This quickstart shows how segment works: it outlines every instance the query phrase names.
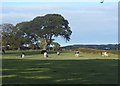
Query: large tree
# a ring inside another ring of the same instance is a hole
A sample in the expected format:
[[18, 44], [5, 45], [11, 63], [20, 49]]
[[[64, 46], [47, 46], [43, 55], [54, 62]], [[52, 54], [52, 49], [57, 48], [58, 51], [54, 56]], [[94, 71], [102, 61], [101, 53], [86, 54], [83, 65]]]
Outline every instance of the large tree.
[[54, 41], [53, 37], [57, 37], [59, 36], [63, 37], [66, 41], [69, 41], [70, 40], [70, 36], [72, 32], [68, 24], [69, 24], [67, 20], [62, 16], [58, 14], [48, 14], [44, 16], [39, 16], [30, 21], [26, 22], [18, 23], [16, 26], [16, 28], [20, 30], [21, 32], [22, 30], [24, 35], [25, 35], [32, 40], [37, 41], [36, 39], [40, 37], [44, 43], [44, 47], [42, 48], [47, 49], [48, 46]]

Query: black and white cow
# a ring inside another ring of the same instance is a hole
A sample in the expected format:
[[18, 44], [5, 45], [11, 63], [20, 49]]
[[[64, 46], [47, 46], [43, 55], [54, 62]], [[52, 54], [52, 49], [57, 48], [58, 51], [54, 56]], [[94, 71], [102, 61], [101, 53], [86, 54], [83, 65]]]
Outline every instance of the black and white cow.
[[22, 51], [21, 58], [24, 58], [25, 57], [25, 53], [23, 52]]
[[76, 57], [79, 57], [79, 51], [76, 51], [75, 54]]
[[47, 58], [48, 57], [48, 53], [46, 52], [44, 52], [44, 58]]

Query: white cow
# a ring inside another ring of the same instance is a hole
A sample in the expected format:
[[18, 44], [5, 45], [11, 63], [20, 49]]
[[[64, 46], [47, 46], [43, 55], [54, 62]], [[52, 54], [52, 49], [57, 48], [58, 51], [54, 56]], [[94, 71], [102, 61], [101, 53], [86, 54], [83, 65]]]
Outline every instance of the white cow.
[[102, 56], [108, 57], [109, 56], [107, 52], [102, 52]]
[[76, 57], [79, 57], [79, 54], [75, 54]]
[[57, 52], [57, 55], [60, 55], [60, 52]]
[[44, 58], [47, 58], [48, 56], [47, 52], [44, 52]]

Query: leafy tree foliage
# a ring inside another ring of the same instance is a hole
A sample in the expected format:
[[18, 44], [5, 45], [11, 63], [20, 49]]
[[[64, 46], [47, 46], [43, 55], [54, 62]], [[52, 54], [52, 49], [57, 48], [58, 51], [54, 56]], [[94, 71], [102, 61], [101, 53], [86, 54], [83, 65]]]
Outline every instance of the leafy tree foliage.
[[32, 49], [33, 49], [40, 46], [41, 48], [45, 49], [50, 48], [48, 47], [52, 44], [54, 44], [54, 48], [56, 49], [60, 46], [59, 44], [54, 42], [54, 37], [58, 37], [59, 36], [63, 37], [66, 41], [69, 41], [70, 40], [70, 36], [72, 33], [71, 29], [70, 29], [68, 21], [62, 16], [58, 14], [48, 14], [44, 16], [38, 16], [32, 20], [31, 21], [23, 22], [16, 24], [15, 26], [11, 24], [4, 24], [0, 25], [0, 26], [2, 29], [2, 36], [3, 40], [2, 41], [4, 47], [5, 45], [5, 47], [9, 45], [11, 49], [19, 48], [26, 44], [29, 44]]
[[14, 37], [15, 37], [12, 32], [14, 26], [11, 24], [6, 24], [8, 23], [0, 25], [0, 28], [2, 28], [2, 44], [5, 48], [6, 47], [9, 45], [13, 46], [12, 45], [16, 46], [12, 43], [14, 42]]
[[0, 26], [2, 29], [2, 46], [7, 49], [16, 49], [21, 47], [23, 43], [24, 45], [25, 41], [26, 43], [28, 39], [25, 39], [22, 34], [22, 32], [15, 28], [16, 27], [11, 24], [6, 24], [8, 23], [4, 24], [0, 25]]
[[43, 48], [47, 49], [47, 48], [53, 41], [54, 40], [53, 37], [57, 37], [59, 36], [63, 37], [66, 41], [69, 41], [70, 40], [70, 36], [72, 33], [72, 32], [68, 24], [69, 24], [67, 20], [62, 17], [61, 15], [57, 14], [48, 14], [44, 16], [39, 16], [30, 21], [26, 22], [22, 22], [17, 24], [16, 27], [19, 32], [22, 32], [22, 35], [27, 36], [25, 37], [31, 40], [35, 40], [33, 41], [35, 42], [39, 41], [37, 40], [38, 38], [42, 39], [42, 44], [43, 42], [44, 46]]

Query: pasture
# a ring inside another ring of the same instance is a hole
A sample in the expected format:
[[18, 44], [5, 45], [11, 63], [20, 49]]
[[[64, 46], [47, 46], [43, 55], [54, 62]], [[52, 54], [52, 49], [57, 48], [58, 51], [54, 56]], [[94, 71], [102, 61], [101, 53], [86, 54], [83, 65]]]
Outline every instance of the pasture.
[[22, 51], [6, 51], [6, 55], [5, 53], [2, 57], [2, 83], [5, 84], [117, 84], [118, 82], [118, 56], [116, 55], [112, 55], [108, 57], [102, 57], [101, 55], [95, 54], [91, 54], [81, 53], [79, 57], [75, 57], [74, 54], [74, 52], [65, 52], [58, 56], [56, 53], [52, 52], [48, 53], [49, 55], [49, 57], [48, 58], [44, 58], [42, 54], [40, 54], [40, 51], [24, 51], [26, 55], [25, 54], [25, 58], [20, 58], [20, 55]]

